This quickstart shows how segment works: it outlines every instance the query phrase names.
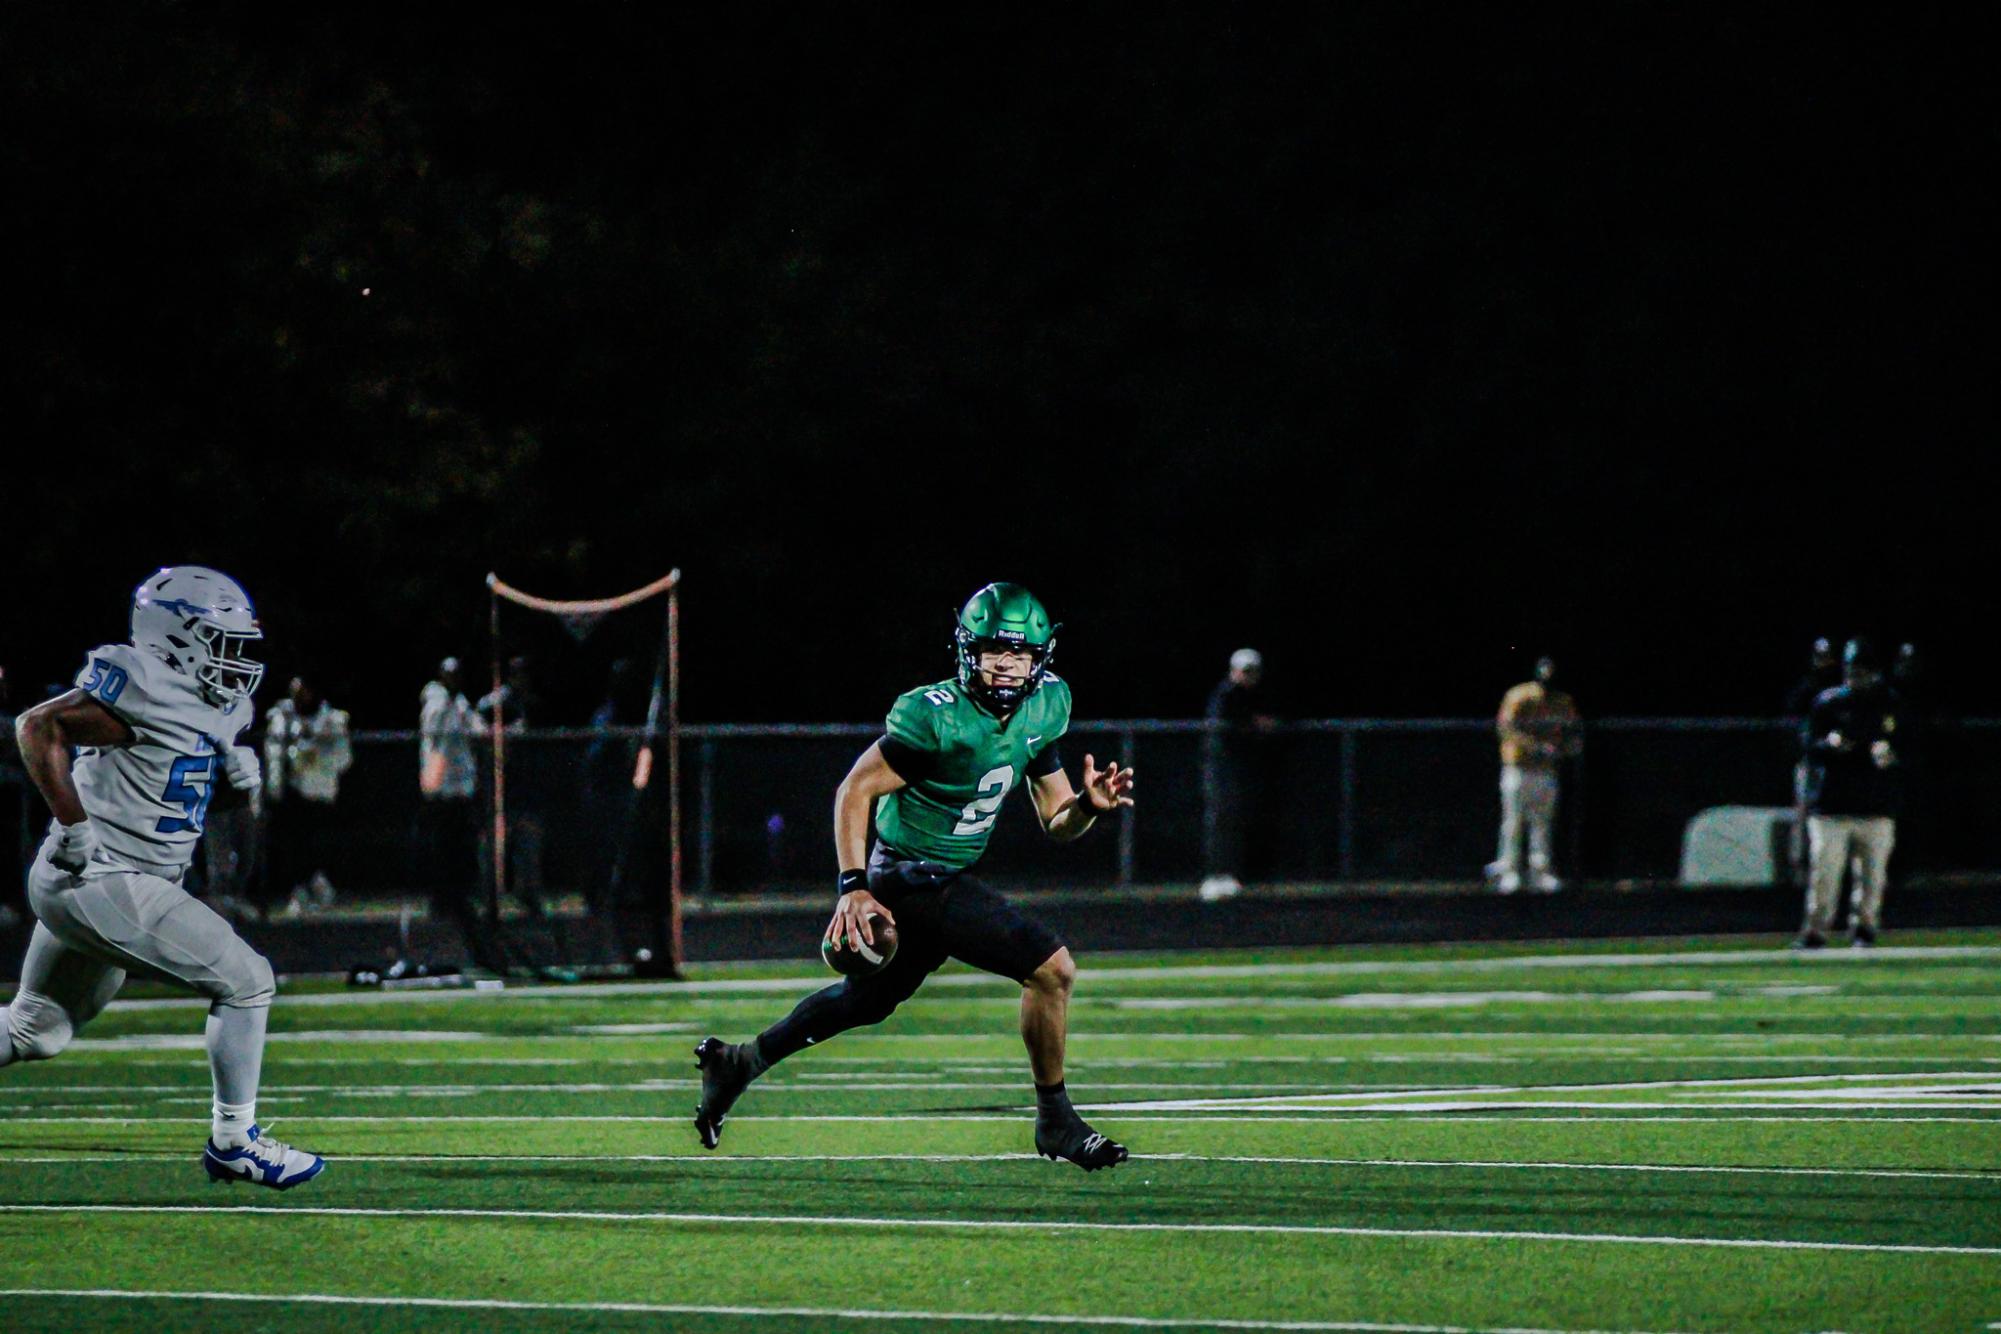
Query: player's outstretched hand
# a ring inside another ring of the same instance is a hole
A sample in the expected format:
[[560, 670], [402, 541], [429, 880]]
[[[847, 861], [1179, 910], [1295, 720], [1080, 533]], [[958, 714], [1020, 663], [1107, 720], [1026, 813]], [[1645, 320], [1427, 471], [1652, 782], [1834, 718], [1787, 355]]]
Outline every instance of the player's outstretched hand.
[[1100, 813], [1134, 805], [1133, 790], [1134, 770], [1122, 767], [1113, 760], [1104, 771], [1097, 770], [1093, 755], [1086, 754], [1083, 763], [1084, 800], [1092, 811]]
[[858, 950], [862, 944], [874, 945], [874, 937], [869, 918], [877, 914], [893, 925], [894, 915], [863, 887], [842, 894], [824, 934], [825, 940], [839, 942], [844, 936], [849, 950]]

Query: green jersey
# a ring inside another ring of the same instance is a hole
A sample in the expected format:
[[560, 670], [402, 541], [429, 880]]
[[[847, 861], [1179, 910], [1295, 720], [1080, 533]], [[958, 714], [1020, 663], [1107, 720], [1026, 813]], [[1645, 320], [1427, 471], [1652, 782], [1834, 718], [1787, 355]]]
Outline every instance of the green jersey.
[[1005, 797], [1024, 776], [1039, 771], [1034, 764], [1069, 728], [1072, 701], [1069, 684], [1052, 674], [1004, 721], [975, 704], [955, 679], [911, 690], [898, 698], [887, 717], [887, 736], [916, 761], [910, 783], [879, 800], [875, 815], [876, 833], [885, 844], [908, 856], [962, 870], [974, 864], [983, 853]]

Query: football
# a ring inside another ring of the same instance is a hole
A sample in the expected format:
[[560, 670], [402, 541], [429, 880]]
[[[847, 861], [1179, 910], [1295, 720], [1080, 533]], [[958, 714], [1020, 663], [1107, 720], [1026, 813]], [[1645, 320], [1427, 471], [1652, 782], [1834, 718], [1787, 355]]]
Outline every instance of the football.
[[870, 927], [874, 942], [862, 944], [859, 950], [849, 950], [845, 936], [837, 943], [823, 937], [821, 947], [823, 958], [833, 970], [845, 976], [865, 976], [876, 972], [887, 965], [896, 952], [897, 936], [895, 926], [880, 914], [870, 916]]

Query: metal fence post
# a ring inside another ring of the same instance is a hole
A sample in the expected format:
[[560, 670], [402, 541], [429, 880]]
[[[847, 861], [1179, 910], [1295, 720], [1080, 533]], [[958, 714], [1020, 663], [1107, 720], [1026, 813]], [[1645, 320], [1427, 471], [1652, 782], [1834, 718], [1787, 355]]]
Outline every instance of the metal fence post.
[[1343, 725], [1340, 732], [1339, 765], [1338, 859], [1339, 875], [1342, 880], [1352, 880], [1355, 875], [1355, 836], [1357, 789], [1357, 731], [1351, 726]]
[[714, 851], [714, 784], [713, 780], [715, 745], [713, 738], [704, 738], [698, 751], [697, 876], [699, 892], [706, 896], [712, 892]]
[[1583, 850], [1583, 838], [1587, 791], [1586, 768], [1589, 739], [1588, 725], [1580, 723], [1580, 733], [1586, 740], [1571, 764], [1569, 809], [1559, 809], [1559, 815], [1567, 825], [1566, 849], [1568, 865], [1566, 872], [1570, 877], [1584, 879]]
[[[1121, 809], [1118, 836], [1118, 862], [1117, 885], [1128, 888], [1133, 882], [1136, 850], [1136, 807], [1128, 806]], [[1124, 762], [1128, 768], [1135, 768], [1136, 731], [1129, 727], [1120, 732]]]

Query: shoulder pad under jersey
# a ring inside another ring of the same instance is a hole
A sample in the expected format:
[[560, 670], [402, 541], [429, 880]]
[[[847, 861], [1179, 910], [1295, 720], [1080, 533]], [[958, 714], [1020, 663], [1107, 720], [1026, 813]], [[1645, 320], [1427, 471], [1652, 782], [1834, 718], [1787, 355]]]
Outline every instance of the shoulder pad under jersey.
[[214, 713], [205, 706], [196, 683], [160, 659], [129, 644], [111, 644], [90, 651], [73, 684], [138, 731], [177, 721], [194, 721], [200, 712]]
[[959, 701], [959, 691], [955, 683], [946, 683], [913, 689], [899, 696], [892, 706], [886, 720], [886, 731], [891, 738], [915, 750], [933, 752], [940, 750], [940, 722]]

